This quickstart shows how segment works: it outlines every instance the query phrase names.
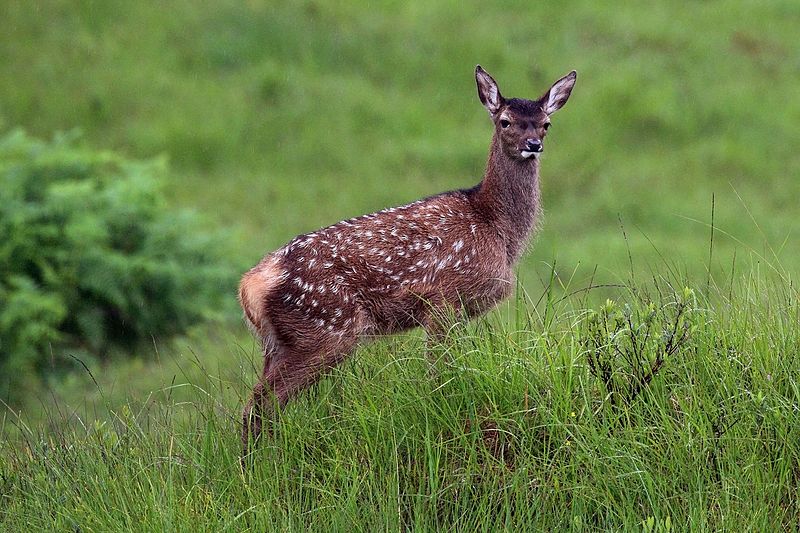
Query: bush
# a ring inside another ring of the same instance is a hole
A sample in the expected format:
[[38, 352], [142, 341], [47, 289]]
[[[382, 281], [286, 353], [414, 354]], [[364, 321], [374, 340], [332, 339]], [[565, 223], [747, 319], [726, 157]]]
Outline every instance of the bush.
[[157, 183], [167, 167], [163, 161], [130, 161], [114, 153], [94, 151], [76, 142], [75, 135], [59, 135], [50, 143], [34, 140], [19, 130], [0, 137], [0, 354], [0, 393], [13, 399], [15, 389], [57, 361], [67, 360], [66, 350], [88, 352], [104, 358], [111, 350], [130, 351], [142, 342], [182, 332], [193, 323], [219, 314], [220, 305], [233, 293], [234, 270], [222, 250], [221, 236], [202, 231], [199, 219], [193, 213], [169, 209]]

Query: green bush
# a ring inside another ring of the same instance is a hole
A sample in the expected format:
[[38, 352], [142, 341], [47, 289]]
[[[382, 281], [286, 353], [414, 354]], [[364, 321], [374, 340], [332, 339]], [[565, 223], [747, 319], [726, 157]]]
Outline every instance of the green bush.
[[131, 161], [113, 153], [92, 150], [76, 142], [75, 135], [59, 135], [50, 143], [34, 139], [19, 130], [0, 137], [0, 393], [13, 399], [15, 389], [75, 351], [103, 357], [113, 350], [130, 351], [142, 342], [182, 332], [193, 323], [216, 315], [233, 290], [234, 271], [222, 248], [221, 236], [204, 232], [195, 214], [168, 208], [157, 182], [165, 173], [164, 161]]

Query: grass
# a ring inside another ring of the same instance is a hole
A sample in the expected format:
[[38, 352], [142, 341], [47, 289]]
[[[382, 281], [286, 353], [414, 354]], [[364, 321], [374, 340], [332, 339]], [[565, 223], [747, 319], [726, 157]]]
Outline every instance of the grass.
[[107, 422], [58, 424], [60, 431], [22, 430], [26, 446], [3, 444], [1, 476], [4, 496], [0, 528], [162, 531], [166, 530], [404, 530], [577, 530], [637, 529], [654, 531], [697, 529], [765, 531], [796, 528], [799, 522], [800, 456], [798, 367], [800, 308], [795, 287], [754, 275], [724, 288], [713, 287], [710, 299], [663, 282], [629, 289], [622, 300], [588, 310], [579, 296], [540, 306], [517, 301], [514, 321], [482, 321], [456, 330], [431, 363], [423, 340], [413, 335], [364, 346], [355, 359], [281, 412], [273, 437], [256, 450], [246, 473], [239, 470], [238, 412], [230, 399], [238, 381], [208, 372], [175, 400], [124, 404]]
[[[660, 262], [653, 246], [683, 262], [693, 275], [722, 274], [735, 252], [770, 244], [788, 270], [798, 271], [800, 258], [791, 245], [800, 227], [792, 208], [800, 192], [800, 164], [794, 140], [800, 137], [797, 58], [800, 50], [795, 34], [800, 12], [793, 1], [627, 4], [612, 10], [582, 0], [567, 6], [518, 2], [495, 7], [479, 2], [394, 2], [377, 9], [366, 3], [223, 1], [206, 6], [183, 0], [166, 9], [154, 2], [81, 2], [73, 4], [42, 0], [5, 3], [8, 32], [0, 42], [0, 75], [15, 82], [0, 85], [0, 125], [23, 126], [40, 136], [79, 127], [93, 144], [139, 157], [167, 154], [175, 174], [168, 184], [174, 202], [211, 212], [222, 224], [236, 227], [242, 258], [249, 263], [293, 236], [347, 218], [445, 190], [473, 185], [482, 175], [491, 129], [474, 89], [473, 68], [479, 62], [493, 74], [507, 95], [535, 97], [573, 67], [580, 75], [568, 105], [555, 116], [542, 170], [546, 221], [533, 258], [520, 265], [526, 279], [547, 275], [553, 262], [585, 279], [595, 270], [608, 282], [627, 266], [626, 246], [642, 263]], [[715, 261], [706, 266], [712, 195], [718, 232]], [[628, 231], [628, 244], [621, 238], [620, 221]]]
[[[491, 128], [475, 94], [472, 70], [479, 62], [497, 79], [505, 95], [534, 97], [572, 67], [580, 74], [570, 102], [554, 118], [542, 171], [546, 217], [537, 243], [519, 265], [519, 300], [454, 335], [432, 370], [417, 334], [372, 344], [282, 414], [274, 439], [260, 448], [252, 472], [238, 471], [237, 414], [259, 366], [257, 350], [242, 326], [204, 325], [139, 357], [118, 358], [56, 377], [0, 418], [0, 530], [152, 530], [421, 529], [493, 529], [792, 530], [798, 524], [798, 298], [792, 281], [798, 271], [796, 198], [800, 197], [798, 66], [800, 7], [791, 0], [628, 3], [609, 8], [592, 3], [387, 2], [379, 11], [365, 2], [171, 2], [77, 2], [0, 0], [4, 23], [0, 52], [0, 94], [0, 129], [23, 127], [38, 137], [78, 127], [92, 145], [140, 158], [166, 155], [172, 168], [166, 184], [174, 205], [195, 207], [232, 230], [231, 246], [246, 265], [293, 236], [339, 220], [477, 182], [483, 170]], [[691, 333], [663, 363], [656, 363], [677, 305], [690, 304], [678, 325]]]

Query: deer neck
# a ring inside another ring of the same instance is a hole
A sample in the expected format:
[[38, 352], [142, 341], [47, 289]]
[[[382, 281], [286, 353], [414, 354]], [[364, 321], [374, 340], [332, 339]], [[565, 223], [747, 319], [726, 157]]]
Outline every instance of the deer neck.
[[523, 252], [530, 235], [535, 228], [541, 210], [539, 178], [539, 158], [533, 157], [526, 160], [514, 159], [505, 154], [496, 135], [492, 141], [484, 178], [476, 189], [476, 203], [479, 210], [495, 226], [506, 241], [509, 263], [515, 262]]

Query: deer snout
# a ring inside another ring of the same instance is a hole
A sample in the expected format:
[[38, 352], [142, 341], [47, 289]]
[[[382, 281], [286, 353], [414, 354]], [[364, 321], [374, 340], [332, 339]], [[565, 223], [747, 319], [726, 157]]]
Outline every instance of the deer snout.
[[542, 152], [543, 146], [541, 140], [537, 139], [527, 139], [525, 142], [525, 151], [533, 152], [537, 153]]

